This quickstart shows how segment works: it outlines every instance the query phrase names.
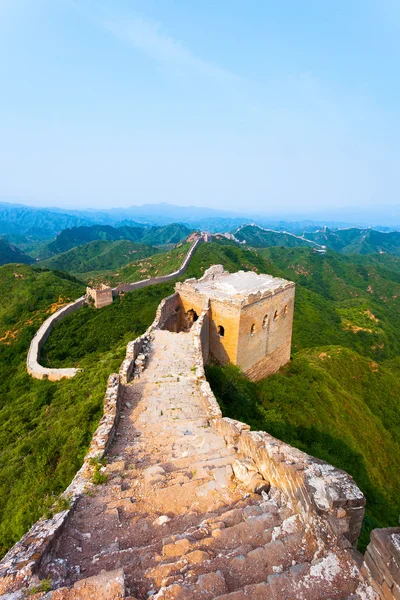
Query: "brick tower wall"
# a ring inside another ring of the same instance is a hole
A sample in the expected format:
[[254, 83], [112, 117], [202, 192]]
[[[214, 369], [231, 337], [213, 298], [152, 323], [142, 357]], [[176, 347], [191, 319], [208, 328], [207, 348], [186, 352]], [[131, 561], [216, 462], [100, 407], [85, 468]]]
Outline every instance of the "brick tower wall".
[[244, 307], [241, 312], [240, 319], [237, 359], [236, 363], [242, 368], [249, 378], [256, 381], [275, 372], [290, 360], [292, 331], [294, 307], [294, 285], [283, 290]]

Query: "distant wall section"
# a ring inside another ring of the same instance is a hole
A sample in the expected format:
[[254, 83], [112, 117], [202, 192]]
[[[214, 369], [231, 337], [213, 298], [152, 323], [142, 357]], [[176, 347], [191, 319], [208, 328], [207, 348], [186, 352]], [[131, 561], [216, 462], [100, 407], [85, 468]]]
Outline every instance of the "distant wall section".
[[64, 378], [71, 378], [80, 370], [75, 368], [53, 369], [44, 367], [39, 364], [41, 350], [52, 330], [55, 324], [63, 319], [68, 315], [78, 310], [85, 304], [87, 300], [86, 296], [83, 296], [74, 302], [67, 305], [60, 309], [52, 315], [44, 322], [36, 333], [30, 345], [27, 358], [27, 371], [33, 377], [39, 379], [43, 379], [47, 378], [51, 381], [58, 381]]
[[166, 275], [147, 279], [127, 284], [122, 284], [112, 289], [112, 295], [116, 297], [119, 293], [132, 291], [152, 285], [168, 282], [184, 274], [197, 247], [204, 242], [204, 237], [200, 237], [193, 243], [179, 269], [176, 271]]
[[[27, 372], [33, 377], [39, 379], [43, 379], [47, 378], [52, 381], [58, 381], [64, 378], [73, 378], [79, 371], [79, 369], [73, 368], [53, 369], [44, 367], [40, 365], [40, 353], [56, 322], [60, 321], [68, 315], [82, 307], [87, 302], [88, 296], [94, 300], [96, 308], [101, 308], [112, 303], [113, 296], [117, 296], [120, 292], [127, 292], [153, 285], [169, 281], [181, 275], [185, 272], [196, 249], [205, 240], [203, 235], [193, 243], [179, 269], [171, 274], [155, 278], [145, 280], [112, 288], [103, 285], [98, 288], [87, 288], [87, 295], [82, 297], [62, 308], [55, 313], [45, 321], [36, 333], [30, 345], [27, 358]], [[172, 317], [168, 314], [169, 322], [166, 322], [165, 328], [176, 326], [180, 328], [181, 324], [177, 319], [182, 313], [177, 310], [177, 314]], [[134, 360], [135, 360], [138, 353], [133, 349]], [[135, 348], [141, 344], [137, 342]]]

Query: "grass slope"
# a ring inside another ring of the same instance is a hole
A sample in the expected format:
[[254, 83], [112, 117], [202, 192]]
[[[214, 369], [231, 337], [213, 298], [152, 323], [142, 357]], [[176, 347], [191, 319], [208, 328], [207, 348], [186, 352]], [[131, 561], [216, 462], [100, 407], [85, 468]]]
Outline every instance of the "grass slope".
[[115, 286], [121, 283], [128, 283], [167, 274], [173, 272], [179, 268], [191, 246], [190, 242], [179, 246], [169, 251], [154, 255], [150, 257], [132, 263], [118, 269], [119, 272], [105, 273], [93, 278], [95, 283], [103, 282], [109, 285]]
[[57, 255], [47, 260], [41, 262], [40, 265], [53, 269], [67, 271], [78, 274], [116, 269], [129, 263], [152, 255], [158, 252], [158, 250], [150, 246], [125, 240], [111, 241], [96, 240]]
[[308, 249], [269, 248], [257, 252], [255, 263], [258, 269], [295, 280], [297, 284], [292, 349], [294, 360], [277, 374], [259, 383], [249, 382], [236, 367], [208, 366], [208, 377], [225, 415], [248, 422], [255, 429], [265, 430], [279, 438], [348, 471], [353, 476], [367, 497], [367, 513], [361, 546], [368, 542], [369, 529], [378, 526], [396, 525], [400, 509], [400, 416], [400, 280], [398, 272], [383, 266], [373, 258], [370, 265], [368, 257], [349, 257], [331, 253], [321, 256]]
[[[169, 292], [171, 288], [150, 288], [128, 296], [101, 311], [87, 308], [75, 313], [80, 329], [74, 329], [71, 323], [61, 324], [61, 339], [56, 328], [49, 340], [49, 345], [56, 341], [56, 351], [64, 355], [65, 363], [70, 364], [78, 360], [84, 371], [72, 379], [54, 383], [36, 380], [27, 375], [25, 361], [30, 341], [41, 322], [62, 304], [81, 295], [85, 287], [73, 277], [52, 271], [42, 271], [26, 266], [13, 265], [0, 268], [0, 290], [2, 301], [0, 307], [0, 554], [4, 554], [43, 513], [66, 487], [80, 467], [92, 435], [102, 414], [102, 404], [108, 375], [118, 369], [124, 355], [127, 341], [142, 333], [151, 322], [160, 299]], [[90, 326], [84, 324], [86, 314], [94, 319]]]

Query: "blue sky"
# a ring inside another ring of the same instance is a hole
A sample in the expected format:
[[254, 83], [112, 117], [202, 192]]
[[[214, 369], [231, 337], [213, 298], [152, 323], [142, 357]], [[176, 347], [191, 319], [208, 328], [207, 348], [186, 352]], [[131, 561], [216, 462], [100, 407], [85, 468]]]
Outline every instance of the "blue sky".
[[400, 173], [400, 2], [396, 0], [249, 0], [145, 0], [0, 0], [0, 198], [40, 205], [78, 207], [108, 207], [164, 201], [178, 204], [270, 212], [349, 206], [399, 205]]

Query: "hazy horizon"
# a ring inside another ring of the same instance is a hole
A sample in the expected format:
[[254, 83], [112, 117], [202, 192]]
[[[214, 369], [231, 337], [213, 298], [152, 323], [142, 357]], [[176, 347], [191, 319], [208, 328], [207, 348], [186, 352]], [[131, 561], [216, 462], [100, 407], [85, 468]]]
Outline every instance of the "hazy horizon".
[[321, 226], [356, 227], [390, 227], [400, 231], [400, 205], [374, 207], [365, 209], [361, 213], [357, 207], [334, 207], [317, 210], [299, 210], [270, 212], [247, 210], [233, 210], [197, 205], [178, 205], [165, 202], [115, 207], [86, 207], [82, 206], [78, 208], [53, 205], [28, 204], [23, 202], [14, 202], [10, 199], [0, 198], [0, 207], [24, 207], [40, 210], [55, 211], [59, 213], [81, 213], [82, 216], [87, 215], [95, 222], [101, 222], [103, 213], [115, 219], [122, 219], [134, 221], [145, 218], [152, 222], [165, 219], [169, 222], [181, 222], [186, 223], [192, 220], [226, 218], [245, 223], [253, 220], [257, 224], [276, 223], [280, 221], [290, 223], [310, 221]]
[[0, 197], [28, 205], [74, 209], [99, 209], [165, 202], [183, 206], [198, 206], [258, 214], [306, 213], [399, 206], [400, 85], [395, 75], [400, 54], [400, 7], [392, 0], [341, 0], [330, 6], [313, 0], [266, 3], [257, 0], [250, 6], [237, 1], [189, 5], [182, 0], [151, 1], [105, 0], [0, 0], [0, 77], [3, 85], [0, 99]]

